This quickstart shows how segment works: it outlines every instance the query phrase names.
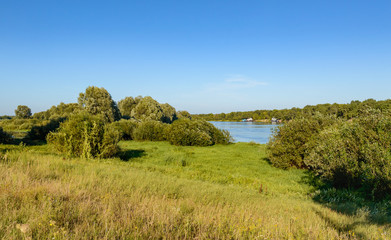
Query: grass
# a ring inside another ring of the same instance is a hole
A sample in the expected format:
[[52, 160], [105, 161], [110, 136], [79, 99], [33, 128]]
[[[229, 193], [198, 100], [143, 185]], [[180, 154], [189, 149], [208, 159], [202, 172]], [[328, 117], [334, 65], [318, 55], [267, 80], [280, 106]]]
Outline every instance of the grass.
[[346, 214], [312, 199], [317, 190], [305, 182], [306, 173], [300, 170], [282, 170], [271, 167], [266, 158], [264, 145], [240, 143], [229, 145], [218, 145], [210, 147], [179, 147], [170, 145], [166, 142], [143, 142], [129, 141], [120, 143], [123, 152], [119, 158], [103, 160], [92, 160], [70, 159], [51, 153], [46, 145], [28, 147], [24, 146], [0, 145], [0, 220], [0, 239], [173, 239], [391, 239], [391, 223], [371, 221], [364, 209], [352, 214]]

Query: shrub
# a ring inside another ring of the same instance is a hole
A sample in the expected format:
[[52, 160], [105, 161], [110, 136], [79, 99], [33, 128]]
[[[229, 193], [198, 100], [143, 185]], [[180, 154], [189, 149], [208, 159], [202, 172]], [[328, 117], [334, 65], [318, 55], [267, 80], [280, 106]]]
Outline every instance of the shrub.
[[296, 167], [297, 168], [306, 168], [306, 165], [303, 160], [308, 149], [312, 147], [311, 140], [313, 138], [322, 130], [326, 127], [335, 124], [339, 121], [335, 117], [329, 116], [323, 116], [319, 114], [312, 117], [296, 119], [290, 121], [278, 127], [268, 144], [269, 154], [269, 158], [272, 164], [277, 167], [282, 168]]
[[1, 126], [0, 128], [0, 144], [4, 144], [11, 143], [12, 141], [12, 136], [6, 132], [2, 130], [4, 129]]
[[105, 125], [105, 120], [98, 116], [93, 116], [84, 112], [70, 117], [70, 119], [62, 123], [61, 124], [57, 132], [52, 132], [48, 134], [47, 139], [48, 143], [54, 147], [58, 151], [69, 156], [77, 156], [88, 159], [97, 157], [100, 158], [112, 157], [119, 151], [118, 144], [120, 138], [120, 134], [112, 125], [108, 124]]
[[125, 120], [127, 119], [120, 119], [122, 120], [112, 123], [113, 127], [115, 128], [122, 134], [121, 139], [126, 140], [132, 140], [134, 139], [134, 135], [133, 133], [135, 129], [136, 129], [138, 125], [137, 121], [136, 121], [133, 119]]
[[45, 120], [42, 124], [35, 126], [32, 127], [27, 136], [28, 139], [35, 140], [45, 140], [47, 136], [49, 133], [54, 131], [60, 126], [60, 122], [64, 121], [64, 119], [60, 119], [62, 118], [54, 120], [46, 121]]
[[134, 140], [138, 140], [161, 141], [166, 140], [165, 132], [165, 128], [169, 125], [163, 123], [159, 121], [149, 120], [137, 124], [139, 125], [134, 129], [133, 134]]
[[218, 143], [222, 144], [226, 144], [232, 141], [232, 139], [228, 131], [222, 131], [218, 129], [210, 123], [206, 122], [207, 121], [193, 120], [193, 121], [187, 118], [183, 118], [175, 121], [167, 128], [167, 138], [171, 144], [175, 145], [190, 146], [209, 146]]
[[336, 187], [360, 188], [370, 196], [381, 197], [391, 192], [391, 117], [380, 114], [373, 114], [353, 121], [330, 127], [321, 132], [314, 141], [314, 146], [304, 160], [311, 170], [322, 179]]

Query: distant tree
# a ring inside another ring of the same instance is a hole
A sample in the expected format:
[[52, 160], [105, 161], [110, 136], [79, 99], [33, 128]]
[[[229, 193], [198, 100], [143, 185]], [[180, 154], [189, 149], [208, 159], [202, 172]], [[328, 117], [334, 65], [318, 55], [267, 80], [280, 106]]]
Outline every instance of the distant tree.
[[177, 114], [178, 119], [185, 118], [192, 119], [191, 114], [189, 112], [185, 111], [178, 111]]
[[19, 118], [26, 119], [31, 117], [32, 113], [31, 114], [31, 109], [28, 107], [24, 105], [19, 105], [15, 111], [15, 114], [17, 118]]
[[93, 115], [101, 115], [106, 121], [111, 122], [118, 121], [121, 117], [120, 112], [118, 108], [116, 103], [106, 89], [93, 86], [91, 86], [86, 89], [85, 93], [80, 93], [79, 95], [78, 102], [81, 107], [89, 113]]
[[133, 109], [134, 108], [135, 108], [137, 104], [134, 98], [132, 97], [126, 97], [126, 98], [119, 101], [118, 103], [118, 107], [120, 111], [122, 116], [125, 118], [129, 118], [131, 117], [131, 113]]
[[177, 119], [177, 116], [176, 109], [167, 103], [160, 105], [163, 112], [163, 117], [162, 121], [165, 123], [171, 123]]
[[163, 111], [159, 103], [151, 97], [147, 96], [147, 97], [142, 98], [136, 106], [136, 107], [132, 109], [131, 116], [139, 120], [143, 121], [148, 120], [163, 121], [163, 115], [164, 117]]

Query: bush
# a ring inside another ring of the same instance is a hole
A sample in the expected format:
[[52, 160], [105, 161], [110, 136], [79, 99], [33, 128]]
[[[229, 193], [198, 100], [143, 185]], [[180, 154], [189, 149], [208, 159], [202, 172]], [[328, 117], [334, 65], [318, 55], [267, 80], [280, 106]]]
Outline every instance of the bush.
[[138, 124], [134, 119], [125, 120], [127, 119], [120, 119], [122, 120], [112, 123], [113, 127], [115, 128], [122, 134], [121, 139], [126, 140], [133, 140], [134, 138], [134, 130], [137, 128]]
[[89, 159], [90, 158], [105, 158], [114, 156], [119, 151], [118, 143], [120, 139], [120, 134], [112, 125], [108, 124], [105, 125], [105, 120], [98, 116], [93, 116], [84, 112], [70, 117], [70, 119], [62, 123], [61, 124], [57, 132], [52, 132], [47, 135], [47, 142], [51, 145], [58, 151], [69, 156], [76, 156]]
[[321, 132], [314, 141], [314, 146], [306, 157], [305, 162], [314, 173], [322, 179], [336, 187], [360, 188], [371, 197], [381, 197], [391, 192], [391, 117], [380, 114], [375, 114], [342, 124], [330, 127]]
[[205, 121], [193, 120], [193, 121], [187, 118], [183, 118], [175, 121], [167, 128], [167, 138], [170, 143], [174, 145], [191, 146], [208, 146], [216, 144], [226, 144], [232, 141], [232, 139], [228, 131], [222, 131], [218, 129], [210, 123]]
[[12, 141], [12, 136], [6, 132], [2, 130], [4, 129], [1, 126], [0, 128], [0, 144], [4, 144], [11, 143]]
[[311, 143], [311, 139], [315, 137], [322, 130], [326, 127], [335, 124], [339, 121], [335, 117], [329, 116], [323, 116], [318, 114], [313, 117], [296, 119], [290, 121], [278, 127], [268, 144], [269, 154], [269, 158], [272, 164], [277, 167], [282, 168], [296, 167], [297, 168], [306, 168], [305, 162], [303, 161], [306, 153], [313, 145]]
[[135, 140], [142, 140], [157, 141], [161, 141], [166, 140], [165, 132], [165, 128], [169, 125], [161, 122], [160, 121], [148, 120], [149, 121], [145, 121], [138, 124], [137, 128], [134, 129], [133, 134]]
[[28, 139], [33, 140], [45, 140], [47, 136], [49, 133], [54, 131], [60, 126], [60, 122], [61, 122], [65, 119], [58, 119], [54, 120], [55, 119], [48, 121], [44, 121], [41, 125], [35, 126], [32, 127], [27, 136]]

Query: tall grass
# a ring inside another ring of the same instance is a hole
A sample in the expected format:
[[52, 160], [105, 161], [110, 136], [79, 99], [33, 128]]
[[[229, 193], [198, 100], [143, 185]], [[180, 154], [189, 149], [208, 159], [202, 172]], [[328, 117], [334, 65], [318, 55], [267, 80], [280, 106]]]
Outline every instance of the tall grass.
[[303, 182], [304, 172], [300, 170], [286, 171], [271, 167], [265, 159], [264, 145], [236, 144], [223, 146], [203, 147], [182, 147], [172, 146], [165, 142], [132, 142], [121, 142], [124, 152], [121, 157], [107, 160], [91, 160], [71, 159], [49, 153], [47, 146], [32, 147], [0, 145], [0, 238], [11, 239], [176, 239], [352, 239], [364, 238], [383, 239], [390, 238], [390, 226], [386, 224], [380, 225], [366, 220], [360, 215], [347, 215], [341, 214], [313, 201], [309, 194], [314, 190]]

